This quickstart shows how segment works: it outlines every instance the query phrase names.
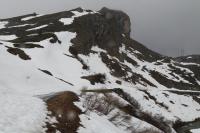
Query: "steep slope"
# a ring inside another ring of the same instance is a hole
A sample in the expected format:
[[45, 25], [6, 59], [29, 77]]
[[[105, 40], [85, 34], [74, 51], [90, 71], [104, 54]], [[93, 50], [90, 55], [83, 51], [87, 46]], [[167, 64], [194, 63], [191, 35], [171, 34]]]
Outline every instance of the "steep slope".
[[192, 63], [196, 63], [200, 64], [200, 55], [187, 55], [189, 56], [184, 56], [176, 57], [175, 60], [181, 62]]
[[[128, 16], [122, 12], [104, 8], [98, 12], [78, 8], [73, 10], [47, 15], [41, 15], [33, 14], [0, 20], [0, 75], [1, 73], [0, 82], [1, 104], [0, 114], [1, 118], [0, 123], [0, 128], [2, 133], [23, 133], [31, 132], [35, 133], [42, 132], [52, 133], [57, 132], [66, 133], [100, 133], [104, 132], [109, 133], [123, 133], [140, 132], [152, 129], [158, 132], [172, 133], [186, 122], [190, 122], [200, 118], [200, 64], [179, 62], [171, 58], [163, 56], [147, 48], [143, 45], [129, 37], [130, 31], [130, 21]], [[26, 127], [25, 123], [31, 123]], [[23, 120], [20, 119], [23, 114]], [[6, 105], [10, 102], [10, 106]]]

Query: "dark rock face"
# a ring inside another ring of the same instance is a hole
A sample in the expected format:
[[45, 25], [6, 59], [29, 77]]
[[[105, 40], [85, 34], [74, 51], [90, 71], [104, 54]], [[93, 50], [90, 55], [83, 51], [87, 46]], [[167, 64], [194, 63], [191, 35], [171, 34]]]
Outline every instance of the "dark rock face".
[[[183, 56], [177, 57], [172, 60], [174, 60], [178, 62], [189, 63], [184, 65], [178, 65], [181, 67], [186, 68], [190, 70], [194, 73], [196, 78], [199, 80], [200, 80], [200, 66], [199, 68], [200, 60], [200, 55], [190, 55], [186, 56]], [[190, 64], [191, 63], [193, 64]]]
[[122, 33], [118, 30], [117, 29], [117, 25], [115, 21], [111, 22], [108, 22], [102, 15], [98, 14], [89, 14], [75, 19], [73, 24], [72, 25], [73, 28], [72, 28], [74, 32], [78, 33], [77, 34], [76, 38], [72, 39], [72, 43], [74, 44], [74, 49], [76, 49], [79, 54], [87, 54], [91, 52], [91, 50], [90, 52], [91, 47], [96, 45], [103, 49], [107, 50], [108, 52], [112, 54], [114, 52], [118, 51], [118, 49], [121, 43]]
[[8, 48], [7, 51], [12, 54], [17, 56], [18, 55], [21, 59], [25, 60], [29, 60], [32, 58], [28, 57], [30, 56], [26, 54], [23, 50], [16, 48], [6, 47]]
[[109, 9], [105, 7], [103, 7], [99, 12], [109, 21], [113, 21], [117, 22], [117, 26], [118, 26], [120, 32], [128, 36], [130, 36], [131, 28], [131, 22], [129, 17], [126, 13], [122, 12], [123, 11]]
[[[109, 55], [114, 56], [122, 61], [125, 59], [130, 61], [127, 62], [135, 62], [128, 59], [123, 55], [119, 53], [119, 48], [124, 44], [126, 45], [126, 49], [129, 49], [131, 52], [133, 48], [143, 54], [137, 54], [138, 58], [142, 60], [150, 61], [150, 62], [158, 60], [164, 58], [159, 54], [157, 53], [152, 51], [144, 46], [138, 42], [134, 40], [129, 37], [131, 24], [128, 15], [123, 12], [114, 10], [111, 10], [107, 8], [101, 8], [103, 9], [99, 11], [100, 13], [84, 15], [84, 16], [76, 18], [71, 26], [71, 31], [76, 32], [77, 34], [76, 38], [72, 39], [71, 41], [74, 45], [70, 48], [75, 56], [79, 54], [87, 54], [91, 53], [91, 48], [96, 45], [101, 48], [106, 50], [107, 51]], [[123, 23], [128, 23], [128, 27], [126, 24]], [[137, 65], [136, 62], [135, 65]], [[127, 29], [129, 30], [124, 30]], [[122, 35], [124, 34], [125, 36]]]
[[97, 45], [101, 48], [102, 48], [108, 51], [110, 55], [111, 54], [114, 55], [118, 54], [119, 48], [121, 45], [123, 36], [121, 35], [124, 34], [128, 39], [130, 35], [130, 31], [131, 24], [130, 19], [127, 14], [123, 13], [125, 12], [115, 10], [111, 10], [107, 8], [102, 8], [99, 12], [101, 13], [99, 14], [89, 14], [75, 19], [73, 25], [72, 23], [73, 31], [77, 32], [77, 37], [72, 40], [72, 43], [75, 43], [74, 47], [78, 52], [82, 54], [87, 54], [91, 52], [89, 51], [92, 46]]
[[199, 85], [195, 82], [194, 78], [192, 76], [190, 80], [191, 80], [193, 81], [194, 79], [194, 84], [190, 84], [181, 82], [176, 82], [173, 80], [168, 79], [164, 76], [159, 73], [160, 72], [154, 71], [149, 72], [151, 73], [151, 75], [156, 81], [165, 86], [168, 88], [177, 88], [181, 90], [183, 90], [192, 89], [190, 90], [194, 89], [198, 90], [200, 89]]
[[[143, 76], [132, 71], [131, 70], [129, 67], [121, 63], [115, 59], [110, 59], [106, 54], [106, 53], [101, 52], [101, 54], [100, 54], [102, 59], [102, 63], [103, 61], [109, 69], [112, 70], [111, 73], [113, 75], [116, 77], [118, 77], [122, 78], [126, 81], [127, 81], [131, 82], [135, 84], [137, 83], [141, 84], [145, 86], [147, 85], [156, 87], [155, 85], [143, 77]], [[131, 73], [131, 76], [128, 76], [128, 73]]]
[[91, 81], [89, 82], [93, 85], [95, 85], [95, 83], [99, 83], [104, 84], [106, 79], [105, 75], [103, 74], [94, 74], [96, 75], [83, 76], [80, 78], [85, 79], [89, 81]]
[[175, 60], [179, 62], [193, 63], [197, 63], [200, 64], [200, 55], [190, 55], [186, 56], [176, 57]]

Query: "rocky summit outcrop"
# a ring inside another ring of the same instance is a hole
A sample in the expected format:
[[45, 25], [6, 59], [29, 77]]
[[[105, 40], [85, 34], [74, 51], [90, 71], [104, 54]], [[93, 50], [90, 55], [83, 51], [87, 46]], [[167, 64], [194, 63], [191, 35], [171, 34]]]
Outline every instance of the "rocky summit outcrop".
[[104, 7], [99, 11], [108, 21], [113, 21], [117, 23], [117, 27], [114, 27], [117, 29], [118, 26], [118, 29], [121, 33], [126, 35], [129, 36], [130, 36], [131, 28], [131, 22], [129, 16], [125, 13], [121, 11], [117, 10], [114, 10]]
[[[200, 67], [199, 63], [193, 60], [185, 61], [181, 58], [166, 57], [149, 49], [140, 43], [130, 37], [131, 28], [131, 21], [127, 14], [122, 11], [109, 9], [104, 7], [97, 12], [80, 8], [47, 15], [39, 15], [35, 13], [17, 17], [0, 20], [0, 93], [5, 98], [1, 98], [0, 107], [0, 115], [3, 119], [0, 123], [0, 129], [5, 133], [13, 130], [17, 133], [33, 133], [37, 132], [56, 133], [102, 133], [107, 132], [120, 133], [145, 132], [152, 133], [156, 132], [173, 133], [178, 132], [188, 123], [194, 122], [198, 123], [200, 116]], [[11, 111], [5, 111], [11, 108], [18, 111], [5, 114], [10, 117], [9, 122], [1, 113], [1, 109], [5, 113]], [[4, 104], [7, 100], [10, 103], [22, 103], [19, 107], [12, 104], [9, 107]], [[30, 105], [34, 103], [33, 110], [26, 111], [28, 103]], [[22, 113], [27, 114], [21, 119], [11, 119], [16, 117], [19, 118]], [[32, 124], [28, 126], [24, 126], [24, 121]], [[20, 98], [15, 98], [16, 101], [12, 102], [14, 96]], [[12, 120], [19, 124], [12, 124]], [[24, 98], [27, 102], [21, 102]], [[36, 111], [38, 115], [33, 115]], [[186, 132], [191, 129], [185, 129]]]
[[129, 37], [130, 35], [130, 26], [131, 26], [130, 22], [130, 18], [125, 13], [121, 11], [111, 10], [107, 8], [103, 8], [98, 12], [101, 14], [91, 14], [78, 18], [75, 19], [73, 25], [72, 23], [73, 30], [77, 33], [77, 37], [71, 41], [75, 44], [74, 47], [79, 53], [83, 53], [86, 54], [90, 52], [91, 47], [97, 45], [102, 48], [107, 50], [108, 51], [112, 54], [116, 53], [121, 45], [123, 36]]

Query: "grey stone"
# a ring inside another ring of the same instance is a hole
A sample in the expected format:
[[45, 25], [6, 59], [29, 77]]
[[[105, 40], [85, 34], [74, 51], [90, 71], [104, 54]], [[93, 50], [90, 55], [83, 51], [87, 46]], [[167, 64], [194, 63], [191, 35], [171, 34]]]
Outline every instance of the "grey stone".
[[114, 10], [104, 7], [99, 11], [107, 20], [113, 20], [117, 22], [117, 24], [119, 27], [120, 32], [128, 36], [130, 36], [131, 28], [131, 23], [130, 19], [128, 15], [122, 11], [118, 10]]

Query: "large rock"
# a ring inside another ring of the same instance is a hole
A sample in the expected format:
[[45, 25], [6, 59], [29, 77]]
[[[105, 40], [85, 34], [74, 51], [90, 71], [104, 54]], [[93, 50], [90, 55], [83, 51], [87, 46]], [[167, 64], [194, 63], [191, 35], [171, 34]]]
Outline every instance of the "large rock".
[[80, 125], [80, 120], [79, 115], [83, 112], [73, 103], [78, 101], [80, 101], [79, 100], [78, 96], [75, 93], [68, 91], [64, 92], [62, 92], [54, 95], [47, 99], [46, 103], [47, 103], [48, 110], [50, 113], [48, 114], [47, 123], [47, 128], [46, 133], [54, 133], [58, 131], [62, 133], [76, 133], [76, 132]]
[[131, 22], [129, 16], [125, 13], [119, 10], [114, 10], [104, 7], [99, 11], [107, 20], [112, 20], [116, 21], [120, 29], [120, 33], [121, 32], [126, 35], [129, 36], [130, 36], [131, 28]]

